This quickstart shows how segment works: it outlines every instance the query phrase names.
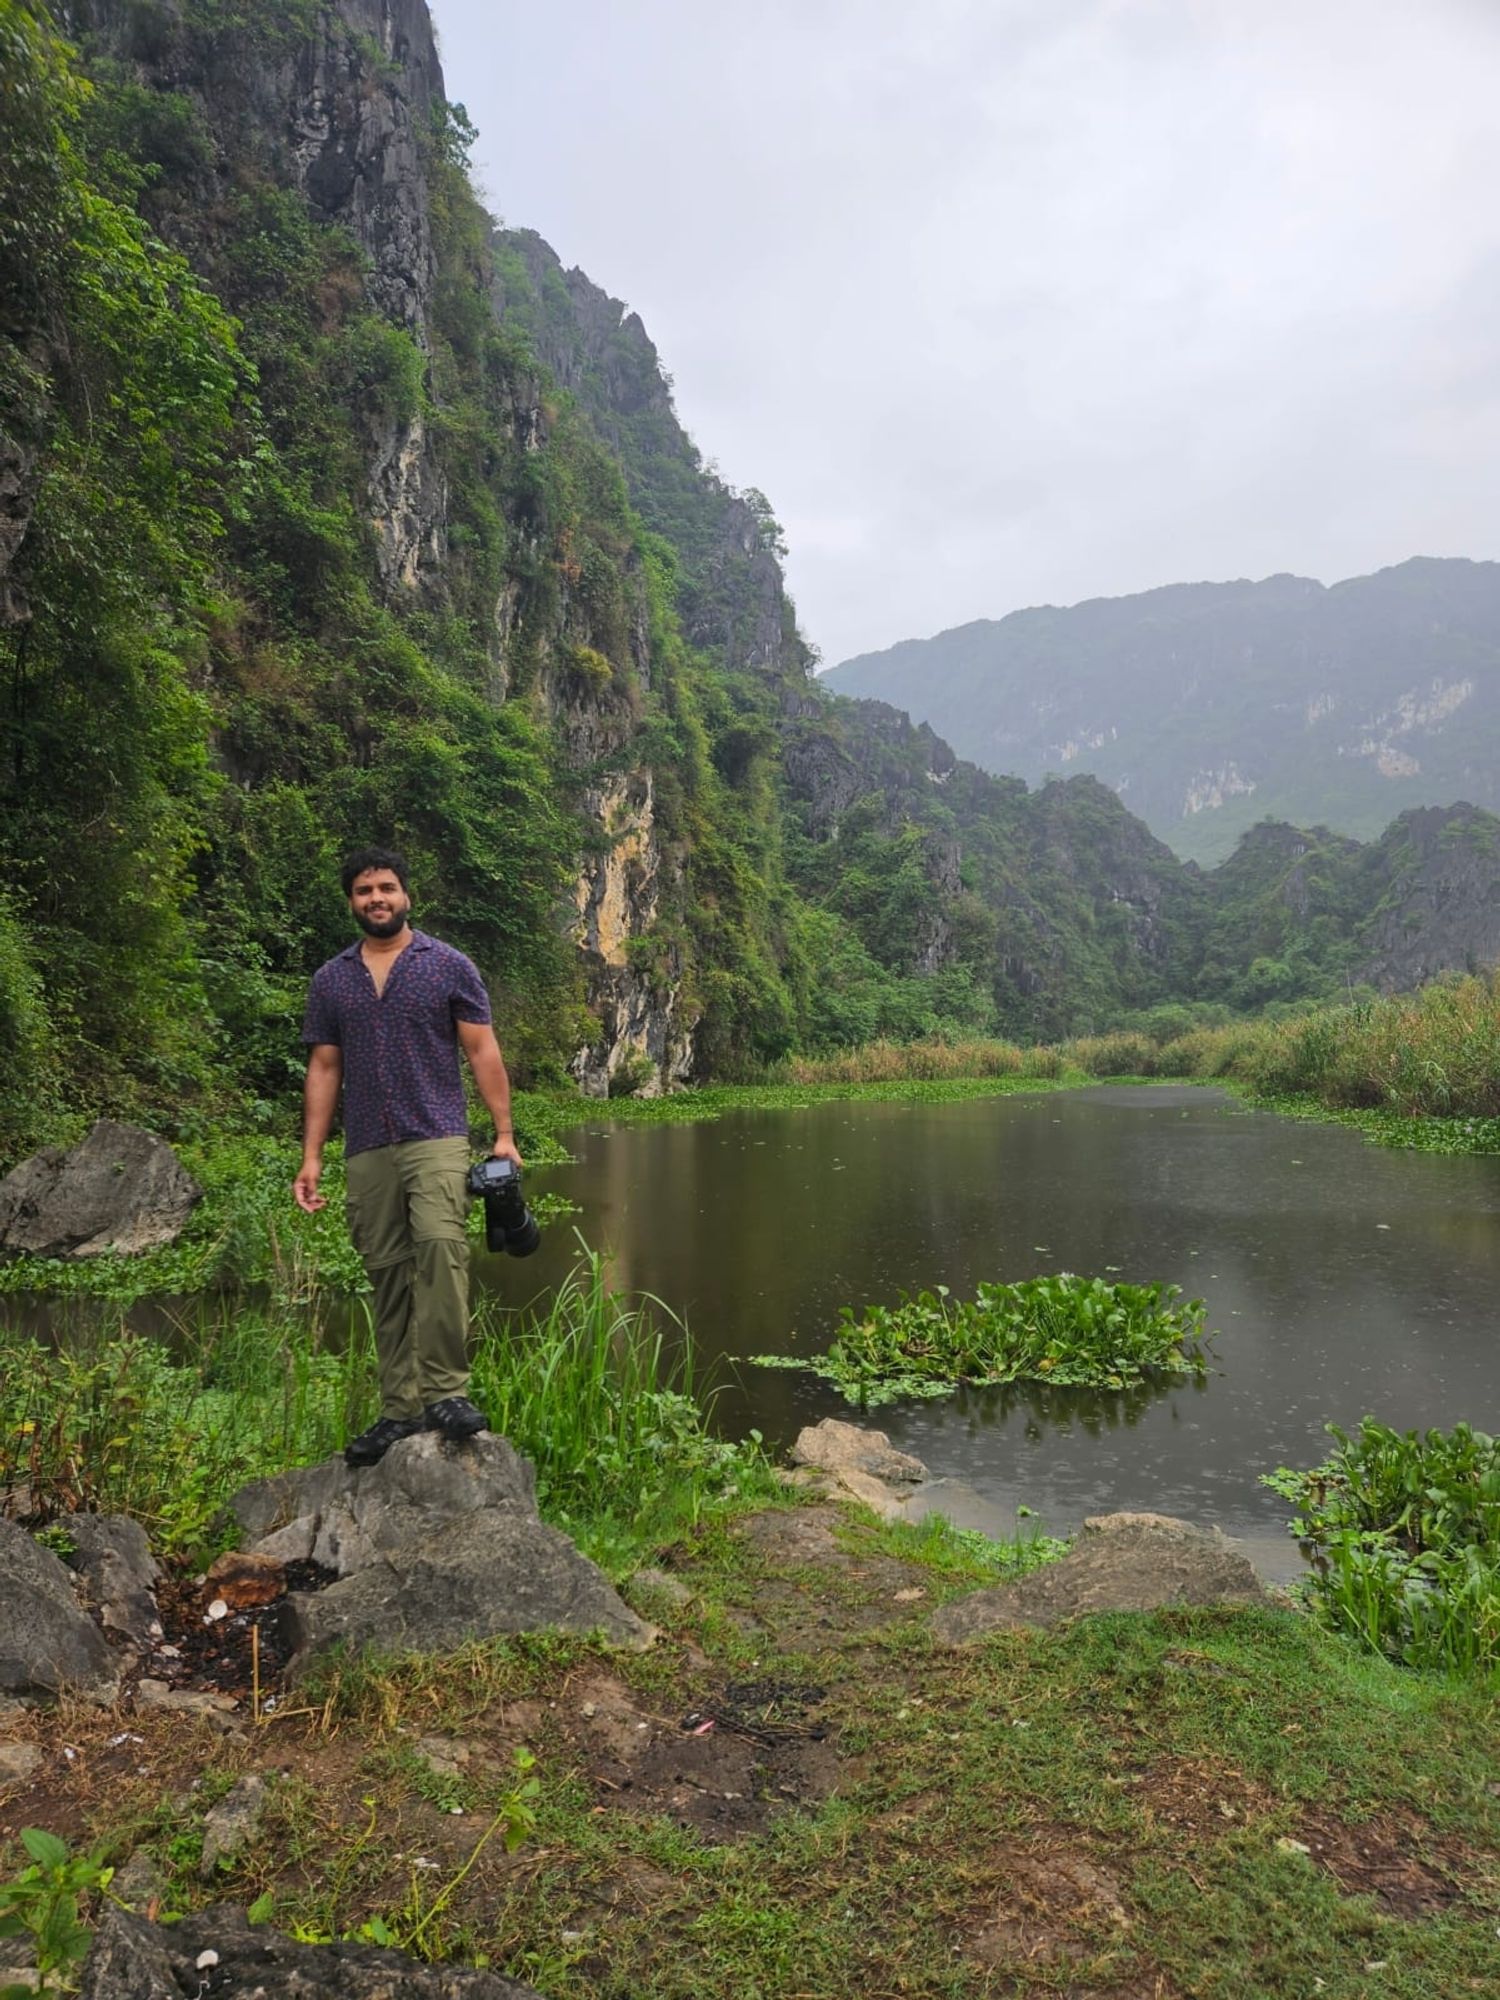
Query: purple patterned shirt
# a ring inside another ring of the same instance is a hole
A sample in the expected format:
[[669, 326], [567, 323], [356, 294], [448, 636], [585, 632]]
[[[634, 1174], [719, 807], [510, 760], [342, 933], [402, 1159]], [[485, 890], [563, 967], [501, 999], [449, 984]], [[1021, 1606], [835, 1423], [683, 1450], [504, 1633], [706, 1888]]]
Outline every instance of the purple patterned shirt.
[[359, 940], [322, 966], [312, 979], [302, 1033], [304, 1045], [336, 1045], [343, 1053], [343, 1115], [346, 1155], [413, 1140], [468, 1135], [468, 1118], [458, 1052], [456, 1022], [487, 1024], [492, 1017], [488, 996], [476, 967], [465, 955], [414, 928], [411, 943], [398, 955], [380, 995], [362, 958]]

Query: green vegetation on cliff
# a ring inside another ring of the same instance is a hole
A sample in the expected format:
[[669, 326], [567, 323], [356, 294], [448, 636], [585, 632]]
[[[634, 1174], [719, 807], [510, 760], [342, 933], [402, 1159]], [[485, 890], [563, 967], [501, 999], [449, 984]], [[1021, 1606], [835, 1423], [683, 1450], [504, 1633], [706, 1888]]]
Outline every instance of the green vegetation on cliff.
[[70, 50], [35, 0], [1, 0], [0, 247], [17, 276], [0, 307], [0, 832], [10, 864], [0, 908], [0, 1160], [115, 1111], [190, 1141], [231, 1126], [285, 1134], [295, 1117], [298, 1013], [308, 971], [348, 935], [335, 877], [338, 852], [363, 838], [396, 839], [411, 855], [419, 918], [477, 958], [520, 1079], [626, 1092], [644, 1082], [737, 1078], [885, 1040], [1050, 1039], [1176, 1019], [1180, 1028], [1419, 978], [1487, 950], [1500, 830], [1487, 814], [1414, 815], [1369, 850], [1323, 834], [1264, 828], [1212, 878], [1185, 867], [1094, 778], [1043, 786], [988, 776], [890, 708], [830, 698], [816, 682], [781, 574], [782, 533], [763, 494], [728, 488], [687, 439], [642, 323], [525, 231], [496, 231], [466, 179], [467, 118], [445, 99], [425, 10], [415, 3], [384, 15], [380, 41], [353, 4], [97, 0]]

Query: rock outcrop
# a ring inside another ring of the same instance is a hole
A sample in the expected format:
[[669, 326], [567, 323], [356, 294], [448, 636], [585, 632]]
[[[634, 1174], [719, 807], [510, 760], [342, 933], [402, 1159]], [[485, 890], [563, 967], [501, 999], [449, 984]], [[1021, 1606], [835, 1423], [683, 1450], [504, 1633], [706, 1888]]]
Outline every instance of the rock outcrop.
[[654, 1635], [563, 1533], [541, 1522], [536, 1510], [532, 1469], [504, 1440], [486, 1432], [460, 1446], [426, 1433], [398, 1442], [376, 1466], [351, 1471], [340, 1458], [251, 1485], [236, 1498], [233, 1511], [251, 1551], [289, 1561], [310, 1559], [336, 1572], [337, 1580], [320, 1591], [291, 1593], [284, 1611], [296, 1666], [337, 1643], [392, 1652], [445, 1653], [475, 1639], [545, 1629], [602, 1634], [616, 1645], [645, 1646]]
[[47, 1698], [69, 1689], [106, 1699], [113, 1696], [118, 1683], [116, 1658], [96, 1625], [80, 1605], [71, 1574], [62, 1561], [15, 1524], [0, 1518], [0, 1693]]
[[105, 1253], [136, 1254], [175, 1241], [203, 1193], [165, 1142], [140, 1128], [101, 1118], [81, 1143], [69, 1151], [48, 1147], [22, 1162], [0, 1182], [0, 1253], [82, 1258]]
[[150, 1551], [146, 1533], [137, 1522], [124, 1516], [76, 1515], [66, 1524], [74, 1548], [68, 1564], [77, 1575], [82, 1598], [105, 1632], [138, 1648], [149, 1647], [162, 1633], [154, 1592], [161, 1572]]
[[419, 1963], [396, 1951], [360, 1944], [307, 1945], [263, 1927], [251, 1927], [241, 1909], [218, 1906], [165, 1927], [119, 1909], [108, 1909], [99, 1926], [82, 1975], [81, 2000], [183, 2000], [183, 1995], [211, 1995], [218, 2000], [358, 2000], [541, 2000], [535, 1989], [485, 1969]]
[[1177, 1604], [1264, 1603], [1267, 1596], [1247, 1559], [1230, 1548], [1222, 1535], [1175, 1518], [1147, 1513], [1120, 1513], [1089, 1519], [1075, 1548], [1058, 1562], [1046, 1564], [1014, 1582], [978, 1591], [947, 1605], [933, 1617], [933, 1633], [941, 1643], [969, 1644], [994, 1632], [1025, 1627], [1046, 1628], [1079, 1615], [1118, 1611], [1146, 1611]]

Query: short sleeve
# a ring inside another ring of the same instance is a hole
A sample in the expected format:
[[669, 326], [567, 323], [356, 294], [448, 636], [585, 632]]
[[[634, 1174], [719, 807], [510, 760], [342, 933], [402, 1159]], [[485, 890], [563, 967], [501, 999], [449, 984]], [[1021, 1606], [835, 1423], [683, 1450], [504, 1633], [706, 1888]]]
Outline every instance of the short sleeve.
[[310, 986], [301, 1035], [302, 1043], [307, 1046], [326, 1045], [342, 1046], [343, 1039], [341, 1023], [324, 967], [315, 975]]
[[463, 953], [454, 952], [452, 956], [450, 1008], [453, 1020], [474, 1024], [489, 1024], [493, 1016], [487, 991], [476, 967]]

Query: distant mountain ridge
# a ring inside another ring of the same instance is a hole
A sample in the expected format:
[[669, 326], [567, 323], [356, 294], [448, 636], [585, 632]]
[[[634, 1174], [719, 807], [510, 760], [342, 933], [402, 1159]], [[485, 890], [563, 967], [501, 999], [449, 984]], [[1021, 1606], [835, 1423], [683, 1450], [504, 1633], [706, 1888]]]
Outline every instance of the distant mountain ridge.
[[1248, 827], [1269, 816], [1369, 838], [1408, 808], [1465, 801], [1500, 809], [1500, 562], [1416, 558], [1333, 586], [1286, 574], [1255, 582], [1181, 584], [1121, 598], [1023, 610], [846, 660], [822, 678], [840, 693], [881, 699], [932, 725], [960, 753], [990, 770], [1038, 782], [1050, 774], [1093, 773], [1182, 855], [1211, 865], [1225, 858]]

